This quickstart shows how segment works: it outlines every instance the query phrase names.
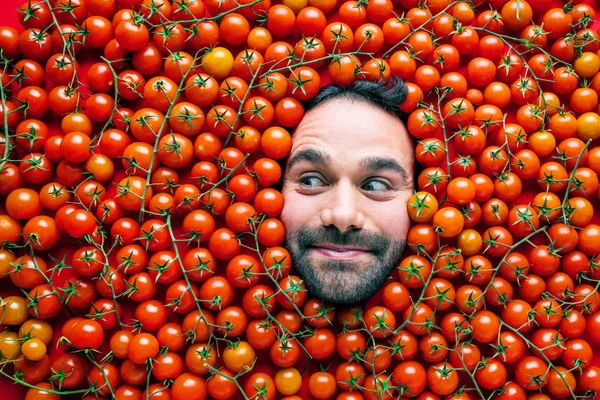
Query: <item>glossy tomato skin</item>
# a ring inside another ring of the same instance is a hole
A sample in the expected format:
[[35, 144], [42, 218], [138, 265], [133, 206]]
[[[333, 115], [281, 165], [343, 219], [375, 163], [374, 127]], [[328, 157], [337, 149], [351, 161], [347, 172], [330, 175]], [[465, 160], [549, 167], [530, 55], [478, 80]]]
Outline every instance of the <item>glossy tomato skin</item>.
[[0, 42], [4, 51], [5, 57], [10, 58], [14, 58], [20, 54], [17, 39], [18, 41], [19, 32], [15, 29], [11, 27], [5, 26], [0, 30]]
[[192, 373], [186, 372], [176, 378], [171, 388], [171, 392], [173, 400], [202, 400], [206, 398], [206, 384], [204, 378], [198, 375]]
[[82, 320], [73, 327], [71, 334], [74, 347], [81, 349], [85, 348], [98, 349], [101, 345], [104, 339], [104, 332], [100, 323], [93, 320]]

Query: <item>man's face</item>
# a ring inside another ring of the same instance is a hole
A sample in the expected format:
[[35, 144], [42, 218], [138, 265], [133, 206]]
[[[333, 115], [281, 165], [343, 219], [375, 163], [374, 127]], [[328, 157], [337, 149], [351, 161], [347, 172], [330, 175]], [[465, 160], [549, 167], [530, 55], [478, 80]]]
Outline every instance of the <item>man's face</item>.
[[377, 292], [398, 262], [405, 245], [410, 223], [405, 204], [413, 192], [414, 151], [410, 137], [402, 122], [395, 116], [363, 100], [332, 99], [307, 112], [293, 135], [293, 144], [285, 172], [282, 193], [286, 202], [281, 217], [286, 229], [286, 245], [292, 256], [293, 265], [312, 294], [326, 301], [338, 304], [351, 304], [363, 301]]

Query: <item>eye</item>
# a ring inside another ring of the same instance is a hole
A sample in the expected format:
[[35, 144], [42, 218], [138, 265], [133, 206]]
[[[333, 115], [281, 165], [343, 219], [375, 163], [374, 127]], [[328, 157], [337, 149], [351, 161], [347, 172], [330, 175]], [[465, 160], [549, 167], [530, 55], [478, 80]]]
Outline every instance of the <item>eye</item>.
[[319, 186], [317, 185], [324, 182], [317, 176], [311, 175], [307, 176], [304, 176], [299, 179], [299, 183], [303, 186], [310, 188], [314, 188]]
[[371, 180], [364, 184], [363, 187], [364, 189], [369, 191], [378, 192], [386, 191], [391, 189], [391, 186], [387, 183], [381, 180]]

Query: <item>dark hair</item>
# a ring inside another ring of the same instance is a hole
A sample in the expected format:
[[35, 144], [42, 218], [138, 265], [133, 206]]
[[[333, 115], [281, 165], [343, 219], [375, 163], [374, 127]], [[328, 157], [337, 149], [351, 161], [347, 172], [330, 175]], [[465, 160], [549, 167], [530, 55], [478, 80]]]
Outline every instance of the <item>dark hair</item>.
[[[395, 115], [406, 125], [409, 116], [399, 108], [408, 96], [408, 88], [401, 78], [392, 75], [386, 82], [379, 81], [377, 82], [361, 79], [355, 81], [347, 87], [342, 87], [334, 84], [330, 84], [322, 87], [317, 95], [309, 100], [302, 102], [305, 110], [305, 112], [327, 101], [338, 98], [364, 100], [386, 111], [391, 112]], [[415, 162], [414, 180], [415, 188], [417, 184], [417, 178], [421, 169], [419, 164]], [[285, 171], [287, 157], [277, 160], [282, 170]], [[281, 180], [273, 187], [281, 192], [283, 184], [283, 180]], [[417, 145], [416, 141], [413, 137], [413, 148]]]
[[398, 77], [392, 76], [385, 82], [377, 82], [361, 79], [355, 81], [347, 87], [342, 87], [332, 84], [323, 87], [315, 97], [305, 102], [305, 112], [329, 100], [337, 98], [358, 99], [364, 100], [386, 111], [391, 112], [397, 116], [406, 124], [407, 116], [399, 107], [406, 100], [408, 93], [408, 89], [404, 82]]

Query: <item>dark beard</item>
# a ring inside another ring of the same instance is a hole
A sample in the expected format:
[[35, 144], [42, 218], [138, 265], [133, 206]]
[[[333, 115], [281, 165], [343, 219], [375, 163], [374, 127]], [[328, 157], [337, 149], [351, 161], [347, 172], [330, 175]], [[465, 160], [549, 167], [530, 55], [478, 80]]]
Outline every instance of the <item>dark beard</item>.
[[[340, 232], [336, 227], [302, 228], [295, 232], [289, 232], [286, 236], [286, 248], [290, 251], [293, 267], [304, 282], [311, 294], [327, 302], [346, 305], [359, 303], [373, 296], [383, 285], [394, 269], [398, 264], [406, 244], [406, 241], [393, 241], [383, 234], [358, 230], [346, 232]], [[311, 254], [314, 245], [328, 243], [339, 245], [355, 245], [369, 249], [369, 261], [358, 261], [336, 260], [326, 260], [320, 261], [318, 266], [313, 265]]]

